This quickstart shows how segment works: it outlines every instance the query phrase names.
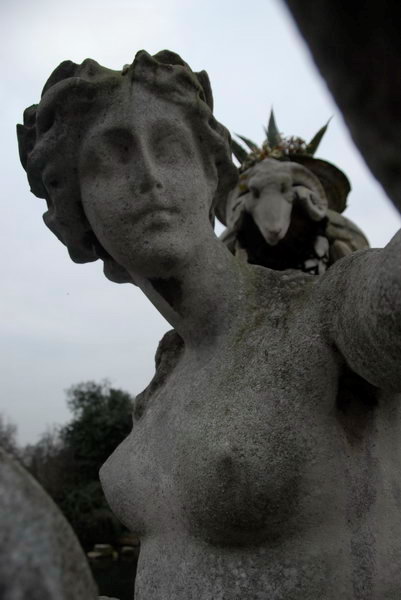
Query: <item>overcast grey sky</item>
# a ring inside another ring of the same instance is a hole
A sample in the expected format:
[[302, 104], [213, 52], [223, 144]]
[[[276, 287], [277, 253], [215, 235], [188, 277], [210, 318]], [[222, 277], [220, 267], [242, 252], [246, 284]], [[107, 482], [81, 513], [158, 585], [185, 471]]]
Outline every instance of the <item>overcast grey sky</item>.
[[135, 394], [145, 387], [153, 373], [153, 358], [158, 339], [169, 327], [136, 287], [109, 283], [102, 274], [101, 264], [76, 265], [70, 261], [66, 250], [42, 223], [44, 202], [31, 195], [17, 152], [15, 124], [21, 122], [23, 109], [38, 101], [41, 88], [51, 72], [63, 59], [79, 62], [88, 57], [116, 70], [132, 60], [136, 51], [143, 48], [152, 53], [165, 48], [176, 51], [196, 70], [207, 69], [213, 86], [216, 117], [232, 130], [262, 142], [264, 125], [273, 104], [281, 132], [309, 139], [330, 116], [335, 115], [317, 155], [341, 167], [350, 178], [353, 189], [346, 214], [364, 230], [373, 246], [384, 246], [401, 224], [400, 218], [368, 171], [345, 130], [342, 120], [314, 66], [285, 9], [278, 0], [255, 0], [251, 3], [237, 0], [204, 0], [198, 3], [187, 0], [67, 0], [2, 0], [0, 12], [0, 30], [2, 43], [1, 124], [2, 235], [1, 240], [1, 388], [0, 411], [18, 425], [20, 443], [34, 442], [49, 425], [66, 422], [69, 417], [65, 404], [64, 389], [84, 380], [109, 378], [114, 385]]

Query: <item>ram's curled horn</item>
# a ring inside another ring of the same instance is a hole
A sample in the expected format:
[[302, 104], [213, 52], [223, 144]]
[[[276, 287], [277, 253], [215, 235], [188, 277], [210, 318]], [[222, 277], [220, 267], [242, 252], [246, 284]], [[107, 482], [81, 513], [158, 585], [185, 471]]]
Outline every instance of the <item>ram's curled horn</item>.
[[295, 162], [287, 163], [292, 175], [293, 186], [296, 197], [298, 201], [305, 210], [310, 218], [315, 221], [319, 221], [327, 216], [328, 202], [323, 186], [319, 180], [310, 170]]

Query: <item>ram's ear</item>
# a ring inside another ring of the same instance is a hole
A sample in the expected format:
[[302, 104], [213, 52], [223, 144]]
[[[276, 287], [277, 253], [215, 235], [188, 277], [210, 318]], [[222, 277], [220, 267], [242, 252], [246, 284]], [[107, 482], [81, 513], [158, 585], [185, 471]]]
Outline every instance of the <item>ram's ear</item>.
[[299, 164], [294, 162], [287, 163], [291, 171], [294, 191], [297, 199], [308, 215], [312, 220], [317, 221], [321, 220], [327, 216], [328, 204], [327, 198], [323, 186], [317, 177], [308, 169]]
[[327, 204], [322, 203], [318, 194], [308, 187], [299, 185], [293, 187], [294, 193], [294, 200], [299, 203], [312, 221], [320, 221], [327, 216]]

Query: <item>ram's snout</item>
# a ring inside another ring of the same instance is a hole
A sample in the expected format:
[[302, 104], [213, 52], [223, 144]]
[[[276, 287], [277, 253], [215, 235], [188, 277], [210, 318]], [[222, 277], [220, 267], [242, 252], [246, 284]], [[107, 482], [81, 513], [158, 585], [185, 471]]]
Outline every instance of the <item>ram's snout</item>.
[[328, 202], [322, 185], [318, 178], [309, 170], [303, 166], [294, 162], [267, 158], [248, 169], [242, 176], [241, 183], [229, 196], [227, 204], [226, 223], [232, 232], [237, 227], [241, 227], [241, 214], [245, 211], [250, 214], [264, 239], [271, 246], [276, 246], [286, 235], [290, 227], [292, 210], [295, 202], [300, 207], [306, 217], [313, 221], [320, 221], [327, 216]]
[[291, 198], [287, 198], [275, 191], [273, 192], [265, 188], [258, 194], [252, 193], [252, 189], [245, 203], [245, 208], [251, 215], [255, 223], [266, 242], [271, 246], [277, 245], [285, 236], [288, 230], [291, 221], [292, 203]]

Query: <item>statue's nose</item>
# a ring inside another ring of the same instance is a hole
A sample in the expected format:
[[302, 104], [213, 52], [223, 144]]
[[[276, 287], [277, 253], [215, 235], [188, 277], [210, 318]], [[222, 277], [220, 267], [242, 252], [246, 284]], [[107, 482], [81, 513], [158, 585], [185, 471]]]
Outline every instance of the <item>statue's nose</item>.
[[152, 175], [148, 174], [143, 178], [143, 179], [140, 185], [139, 190], [140, 193], [143, 194], [149, 193], [153, 188], [160, 189], [162, 188], [162, 184], [159, 182], [157, 178]]
[[138, 178], [138, 184], [139, 182], [138, 190], [140, 194], [146, 194], [150, 192], [154, 189], [161, 189], [163, 187], [158, 175], [157, 169], [152, 161], [145, 148], [138, 148], [138, 153], [136, 159], [136, 170]]

